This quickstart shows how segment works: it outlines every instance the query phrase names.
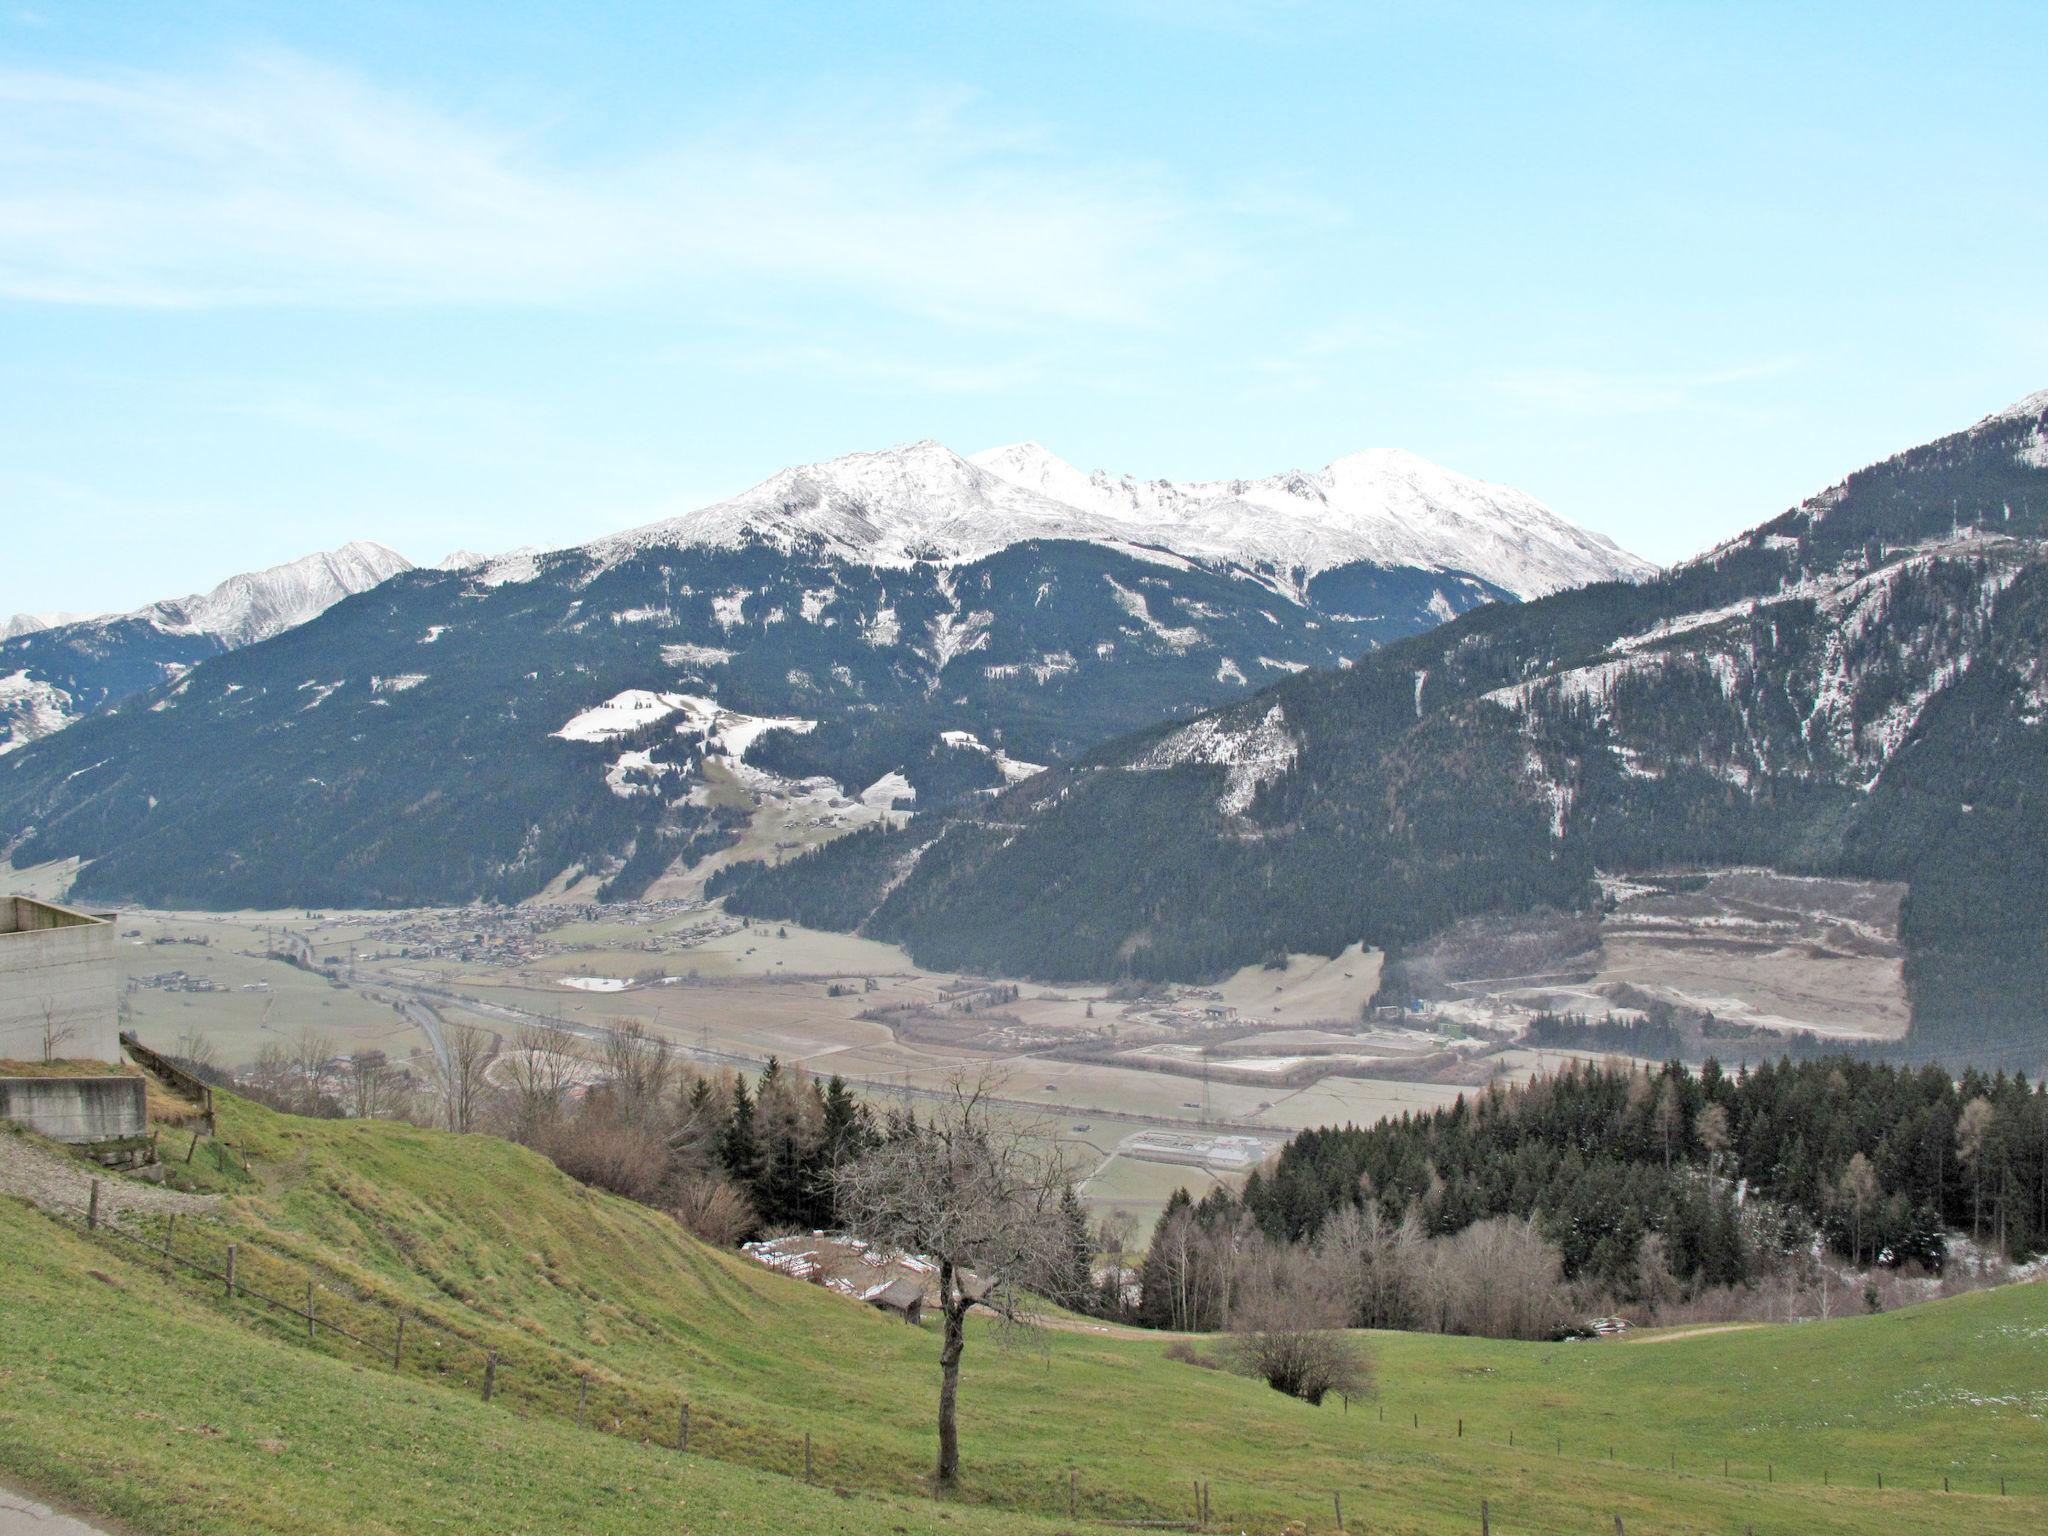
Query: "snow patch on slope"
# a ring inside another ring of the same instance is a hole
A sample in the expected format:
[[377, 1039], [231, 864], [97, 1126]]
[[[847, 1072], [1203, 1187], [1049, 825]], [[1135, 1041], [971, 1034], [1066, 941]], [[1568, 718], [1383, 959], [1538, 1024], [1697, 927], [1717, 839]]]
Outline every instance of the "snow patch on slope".
[[1260, 719], [1245, 725], [1214, 716], [1199, 719], [1167, 736], [1130, 765], [1138, 771], [1161, 771], [1192, 764], [1227, 767], [1226, 786], [1216, 805], [1226, 815], [1240, 815], [1250, 808], [1258, 789], [1281, 778], [1298, 761], [1300, 746], [1289, 730], [1281, 705], [1273, 704]]

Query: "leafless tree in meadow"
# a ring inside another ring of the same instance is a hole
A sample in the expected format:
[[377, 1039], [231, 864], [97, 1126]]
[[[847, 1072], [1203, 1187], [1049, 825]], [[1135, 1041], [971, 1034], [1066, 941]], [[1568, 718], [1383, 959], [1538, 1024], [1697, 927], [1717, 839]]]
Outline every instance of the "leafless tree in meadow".
[[1332, 1392], [1348, 1396], [1364, 1395], [1373, 1383], [1372, 1358], [1362, 1342], [1343, 1332], [1350, 1311], [1344, 1278], [1333, 1264], [1311, 1261], [1265, 1265], [1246, 1279], [1240, 1295], [1232, 1352], [1239, 1369], [1277, 1390], [1315, 1405]]
[[487, 1070], [497, 1048], [497, 1037], [486, 1028], [453, 1021], [442, 1026], [443, 1050], [432, 1057], [435, 1086], [439, 1093], [444, 1124], [451, 1130], [463, 1134], [475, 1129], [488, 1095]]
[[925, 1257], [936, 1265], [943, 1333], [935, 1482], [952, 1488], [959, 1480], [957, 1398], [968, 1311], [978, 1303], [1011, 1327], [1032, 1325], [1028, 1293], [1053, 1282], [1066, 1255], [1066, 1233], [1059, 1208], [1068, 1173], [1049, 1140], [993, 1114], [991, 1082], [987, 1077], [956, 1080], [930, 1119], [904, 1130], [835, 1174], [836, 1192], [851, 1229], [878, 1246]]

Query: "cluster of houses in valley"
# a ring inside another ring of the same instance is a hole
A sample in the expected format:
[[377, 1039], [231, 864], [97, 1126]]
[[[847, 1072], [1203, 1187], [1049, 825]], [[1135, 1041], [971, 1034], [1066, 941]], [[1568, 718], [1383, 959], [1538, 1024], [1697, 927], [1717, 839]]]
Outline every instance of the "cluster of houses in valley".
[[[739, 928], [742, 924], [693, 900], [667, 900], [600, 907], [589, 903], [503, 907], [482, 906], [409, 912], [375, 922], [363, 941], [366, 954], [373, 950], [378, 958], [452, 961], [465, 965], [517, 968], [552, 954], [572, 953], [580, 948], [637, 949], [653, 954], [687, 950]], [[649, 932], [639, 941], [583, 946], [551, 936], [565, 925], [579, 921], [650, 926], [701, 910], [704, 919], [669, 932]]]

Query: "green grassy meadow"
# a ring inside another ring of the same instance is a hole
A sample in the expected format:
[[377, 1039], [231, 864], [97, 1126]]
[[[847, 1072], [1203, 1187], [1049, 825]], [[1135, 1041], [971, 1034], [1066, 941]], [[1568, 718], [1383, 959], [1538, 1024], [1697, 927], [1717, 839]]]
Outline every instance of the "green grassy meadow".
[[[1350, 1530], [1477, 1532], [1482, 1498], [1497, 1532], [1629, 1532], [2035, 1531], [2048, 1521], [2048, 1287], [2019, 1287], [1832, 1323], [1563, 1346], [1379, 1334], [1377, 1399], [1312, 1408], [1233, 1375], [1166, 1358], [1165, 1340], [1059, 1329], [1007, 1346], [984, 1328], [971, 1338], [961, 1394], [965, 1487], [937, 1504], [927, 1499], [937, 1337], [693, 1242], [661, 1214], [585, 1190], [518, 1146], [385, 1124], [296, 1120], [225, 1099], [222, 1132], [252, 1158], [219, 1223], [179, 1221], [177, 1252], [214, 1265], [233, 1239], [244, 1283], [301, 1305], [312, 1274], [320, 1317], [358, 1331], [367, 1346], [318, 1330], [189, 1273], [168, 1283], [148, 1252], [0, 1201], [0, 1476], [163, 1531], [602, 1530], [1052, 1530], [1191, 1518], [1194, 1480], [1206, 1479], [1218, 1529], [1332, 1531], [1339, 1492]], [[395, 1304], [410, 1315], [403, 1373], [385, 1356]], [[691, 1453], [671, 1450], [682, 1400], [691, 1404]], [[483, 1360], [497, 1353], [494, 1402], [480, 1402]], [[802, 1483], [806, 1433], [818, 1488]]]

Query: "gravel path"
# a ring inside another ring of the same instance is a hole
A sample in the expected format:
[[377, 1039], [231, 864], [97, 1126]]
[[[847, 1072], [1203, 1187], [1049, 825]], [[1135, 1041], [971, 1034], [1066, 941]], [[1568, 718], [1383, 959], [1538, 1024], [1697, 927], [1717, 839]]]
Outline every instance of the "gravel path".
[[19, 1196], [47, 1209], [76, 1214], [87, 1208], [92, 1178], [101, 1179], [101, 1216], [115, 1222], [125, 1213], [207, 1214], [218, 1209], [222, 1197], [168, 1190], [109, 1171], [95, 1172], [89, 1165], [38, 1146], [19, 1136], [0, 1134], [0, 1194]]
[[108, 1536], [102, 1528], [64, 1514], [22, 1494], [0, 1486], [0, 1536]]

